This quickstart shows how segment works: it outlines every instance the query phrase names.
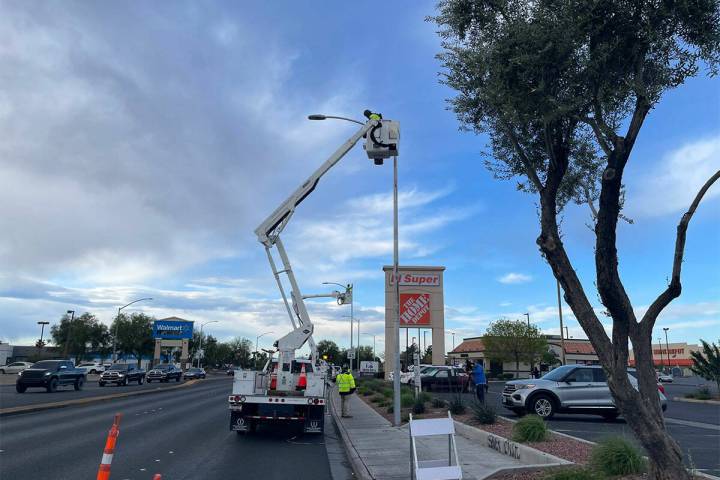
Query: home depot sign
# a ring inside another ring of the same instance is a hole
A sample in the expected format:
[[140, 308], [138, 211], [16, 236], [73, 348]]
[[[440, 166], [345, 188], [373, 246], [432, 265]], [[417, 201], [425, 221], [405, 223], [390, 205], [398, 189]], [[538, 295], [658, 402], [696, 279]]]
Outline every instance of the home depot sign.
[[402, 293], [400, 297], [401, 306], [400, 311], [400, 324], [409, 326], [422, 325], [430, 325], [431, 321], [430, 308], [431, 304], [430, 295], [425, 293], [415, 294], [410, 293], [408, 294]]

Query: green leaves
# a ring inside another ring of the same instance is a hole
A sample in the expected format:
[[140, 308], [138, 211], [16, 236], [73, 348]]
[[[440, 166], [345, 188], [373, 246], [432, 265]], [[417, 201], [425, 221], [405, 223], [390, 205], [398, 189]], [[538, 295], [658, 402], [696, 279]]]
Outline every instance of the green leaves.
[[548, 350], [547, 342], [537, 327], [533, 325], [528, 326], [525, 322], [503, 319], [492, 323], [482, 338], [486, 356], [492, 360], [502, 362], [515, 361], [519, 362], [532, 363], [539, 361]]
[[701, 339], [702, 347], [702, 351], [695, 351], [691, 352], [691, 356], [693, 363], [691, 370], [696, 374], [707, 380], [716, 382], [720, 390], [720, 347], [715, 344], [709, 344], [705, 341]]

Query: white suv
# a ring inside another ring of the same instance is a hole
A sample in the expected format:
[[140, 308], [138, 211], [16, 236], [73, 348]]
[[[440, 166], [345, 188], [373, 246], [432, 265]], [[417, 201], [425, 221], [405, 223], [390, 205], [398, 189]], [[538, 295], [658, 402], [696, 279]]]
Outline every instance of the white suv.
[[86, 374], [99, 374], [104, 372], [106, 368], [103, 364], [99, 363], [87, 362], [89, 363], [82, 363], [75, 368], [80, 369], [84, 369]]
[[20, 372], [28, 368], [33, 364], [29, 362], [16, 362], [6, 365], [0, 366], [0, 374], [15, 374]]

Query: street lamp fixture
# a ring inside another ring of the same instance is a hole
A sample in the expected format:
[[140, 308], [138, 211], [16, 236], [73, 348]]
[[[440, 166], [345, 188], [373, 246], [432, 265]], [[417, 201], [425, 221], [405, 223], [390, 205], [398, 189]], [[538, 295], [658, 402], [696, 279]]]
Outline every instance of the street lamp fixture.
[[[353, 288], [353, 284], [349, 283], [345, 285], [335, 282], [322, 282], [323, 285], [336, 285], [346, 290], [346, 295], [349, 291], [351, 293], [350, 300], [350, 310], [351, 308], [350, 317], [350, 350], [353, 350], [354, 338], [353, 340], [354, 334], [353, 326], [354, 322], [354, 307]], [[352, 371], [353, 361], [351, 358], [349, 362], [350, 371]], [[359, 339], [360, 332], [359, 331], [359, 321], [358, 324], [358, 347], [360, 342]], [[329, 118], [342, 118], [340, 117], [326, 117]]]
[[153, 300], [153, 297], [148, 297], [144, 298], [141, 298], [133, 301], [123, 306], [119, 307], [116, 319], [116, 326], [115, 331], [113, 337], [113, 363], [117, 363], [117, 353], [116, 346], [118, 331], [119, 322], [121, 311], [125, 308], [135, 303], [142, 301], [149, 300]]
[[45, 325], [47, 325], [51, 322], [45, 321], [38, 321], [37, 324], [41, 325], [41, 335], [38, 344], [41, 349], [44, 344], [43, 343], [43, 339], [44, 329]]
[[530, 327], [530, 318], [529, 313], [524, 313], [524, 314], [527, 318], [527, 326]]
[[258, 350], [259, 346], [258, 343], [260, 338], [264, 336], [269, 334], [273, 334], [275, 332], [270, 331], [261, 334], [256, 337], [255, 347], [255, 358], [257, 361], [258, 354]]
[[202, 331], [204, 326], [211, 323], [219, 323], [219, 321], [217, 320], [211, 320], [213, 321], [208, 321], [201, 324], [200, 332], [200, 336], [198, 352], [198, 368], [202, 367], [201, 366], [201, 357], [200, 352], [202, 352], [202, 339], [203, 341]]

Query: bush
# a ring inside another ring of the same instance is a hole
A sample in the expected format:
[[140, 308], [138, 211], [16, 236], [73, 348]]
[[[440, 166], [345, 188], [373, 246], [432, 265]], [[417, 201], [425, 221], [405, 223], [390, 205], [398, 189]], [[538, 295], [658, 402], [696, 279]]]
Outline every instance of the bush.
[[437, 397], [432, 399], [431, 404], [433, 408], [446, 408], [448, 405], [447, 401], [443, 399]]
[[379, 394], [374, 394], [370, 399], [370, 401], [374, 403], [378, 403], [385, 402], [385, 397]]
[[503, 374], [499, 374], [498, 377], [501, 380], [509, 380], [514, 378], [514, 374], [512, 373], [501, 373]]
[[494, 424], [497, 418], [497, 414], [494, 408], [481, 402], [476, 401], [471, 404], [471, 408], [474, 418], [481, 424]]
[[392, 398], [393, 396], [393, 390], [390, 388], [383, 388], [380, 392], [384, 397], [388, 398]]
[[413, 405], [412, 410], [414, 414], [418, 414], [425, 413], [426, 410], [424, 402], [418, 398]]
[[592, 450], [591, 455], [590, 464], [597, 470], [607, 476], [626, 475], [640, 473], [645, 470], [645, 462], [638, 448], [623, 438], [619, 437], [613, 437], [600, 442]]
[[704, 386], [699, 388], [694, 397], [695, 398], [699, 400], [710, 400], [711, 398], [711, 394], [709, 388], [706, 386]]
[[403, 393], [400, 398], [401, 398], [401, 406], [402, 408], [406, 408], [410, 407], [415, 403], [415, 399], [413, 394], [411, 393]]
[[574, 468], [572, 469], [565, 469], [551, 474], [546, 477], [545, 476], [545, 480], [599, 480], [600, 477], [594, 472], [591, 470], [583, 468]]
[[387, 407], [387, 413], [393, 413], [394, 411], [394, 406], [391, 402]]
[[465, 413], [466, 409], [465, 405], [461, 396], [456, 394], [449, 403], [449, 409], [451, 413], [455, 415], [459, 415]]
[[420, 392], [418, 396], [419, 399], [423, 402], [427, 402], [431, 401], [431, 396], [429, 393], [425, 392]]
[[407, 413], [403, 413], [401, 416], [401, 422], [408, 422], [409, 420], [409, 414]]
[[513, 439], [514, 440], [521, 443], [544, 441], [548, 435], [547, 427], [543, 419], [536, 415], [527, 415], [514, 424], [512, 431]]

